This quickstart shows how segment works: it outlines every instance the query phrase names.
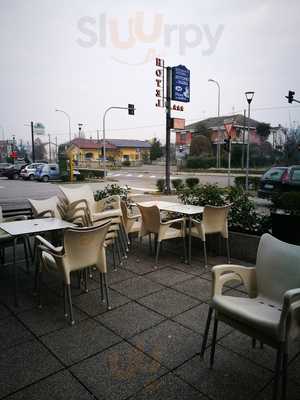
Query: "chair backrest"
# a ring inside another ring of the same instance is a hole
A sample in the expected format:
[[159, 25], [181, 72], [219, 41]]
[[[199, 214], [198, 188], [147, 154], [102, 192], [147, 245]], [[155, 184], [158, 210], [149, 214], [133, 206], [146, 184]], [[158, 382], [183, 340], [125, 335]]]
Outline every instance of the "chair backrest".
[[230, 209], [230, 205], [220, 207], [216, 206], [205, 206], [204, 208], [202, 221], [207, 231], [218, 232], [220, 232], [224, 237], [228, 237], [228, 222], [227, 224], [228, 214]]
[[300, 288], [300, 246], [289, 244], [281, 241], [268, 234], [264, 234], [260, 240], [257, 255], [256, 270], [258, 295], [260, 295], [276, 301], [280, 303], [283, 301], [283, 295], [288, 289]]
[[65, 250], [64, 262], [70, 272], [71, 271], [90, 266], [97, 265], [101, 259], [102, 255], [105, 238], [111, 223], [110, 219], [103, 224], [95, 227], [81, 228], [73, 228], [65, 230], [64, 239], [64, 252]]
[[121, 201], [121, 205], [122, 215], [123, 217], [124, 225], [127, 226], [128, 220], [128, 212], [126, 204], [124, 201]]
[[49, 210], [54, 214], [52, 216], [51, 213], [46, 214], [45, 217], [50, 217], [54, 216], [56, 218], [62, 219], [60, 214], [57, 205], [58, 207], [59, 200], [57, 196], [54, 196], [47, 199], [40, 200], [28, 199], [28, 200], [31, 205], [33, 212], [34, 217], [37, 218], [42, 213]]
[[[84, 184], [86, 185], [82, 185], [74, 187], [70, 187], [66, 185], [64, 186], [59, 186], [60, 189], [65, 197], [69, 203], [73, 203], [75, 201], [81, 200], [85, 200], [87, 201], [90, 213], [93, 214], [95, 209], [95, 203], [94, 196], [93, 192], [91, 188], [88, 184]], [[80, 206], [83, 207], [83, 205]]]
[[142, 218], [142, 230], [145, 232], [158, 233], [159, 231], [161, 219], [160, 218], [160, 211], [158, 207], [154, 205], [155, 206], [142, 206], [138, 203], [137, 205], [140, 211]]

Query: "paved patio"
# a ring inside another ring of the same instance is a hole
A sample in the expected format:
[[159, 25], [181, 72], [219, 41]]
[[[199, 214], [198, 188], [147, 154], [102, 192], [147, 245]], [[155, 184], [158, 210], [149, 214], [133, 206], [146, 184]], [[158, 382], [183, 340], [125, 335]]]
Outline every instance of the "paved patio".
[[[154, 258], [150, 256], [146, 246], [140, 249], [133, 248], [125, 266], [109, 273], [109, 283], [113, 310], [109, 311], [100, 302], [99, 285], [96, 274], [89, 281], [89, 293], [82, 293], [74, 286], [73, 295], [76, 323], [72, 328], [64, 318], [60, 282], [55, 274], [45, 272], [43, 294], [43, 308], [39, 310], [32, 290], [33, 274], [20, 273], [20, 307], [14, 308], [12, 296], [12, 282], [9, 269], [1, 268], [0, 276], [0, 398], [13, 400], [28, 399], [32, 400], [63, 399], [73, 400], [100, 399], [164, 400], [168, 399], [257, 400], [272, 399], [272, 375], [275, 351], [267, 347], [252, 349], [251, 340], [221, 324], [219, 330], [214, 369], [209, 370], [207, 357], [201, 362], [199, 354], [211, 290], [211, 271], [203, 269], [203, 259], [196, 254], [201, 250], [194, 249], [193, 264], [189, 266], [180, 262], [181, 245], [164, 245], [158, 270], [153, 270]], [[300, 400], [300, 357], [296, 355], [300, 348], [297, 342], [291, 350], [288, 389], [288, 400]], [[225, 291], [233, 295], [244, 296], [243, 286], [229, 285]], [[209, 257], [210, 266], [226, 261], [219, 257]]]

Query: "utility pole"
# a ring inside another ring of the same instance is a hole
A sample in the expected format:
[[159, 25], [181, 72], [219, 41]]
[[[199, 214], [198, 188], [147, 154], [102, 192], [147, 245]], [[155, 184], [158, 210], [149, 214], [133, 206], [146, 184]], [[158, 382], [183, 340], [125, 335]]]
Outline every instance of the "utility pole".
[[99, 133], [99, 129], [97, 129], [97, 142], [99, 147], [98, 148], [98, 155], [99, 169], [101, 168], [101, 162], [100, 147], [101, 149], [100, 144]]
[[170, 145], [171, 111], [171, 87], [172, 71], [171, 67], [167, 67], [166, 70], [167, 75], [166, 84], [166, 101], [165, 105], [166, 109], [166, 145], [165, 150], [166, 164], [165, 177], [166, 175], [165, 190], [166, 194], [170, 194], [171, 190], [170, 181]]
[[249, 92], [245, 92], [245, 94], [248, 104], [248, 132], [247, 145], [246, 164], [246, 181], [245, 183], [247, 193], [249, 189], [249, 174], [250, 154], [250, 107], [254, 94], [254, 92], [252, 91], [247, 91]]
[[32, 120], [30, 124], [31, 126], [31, 133], [32, 149], [32, 161], [34, 164], [35, 160], [35, 154], [34, 139], [34, 124]]
[[57, 139], [57, 135], [55, 138], [55, 144], [56, 148], [55, 146], [56, 150], [56, 161], [58, 164], [58, 148]]
[[245, 155], [245, 138], [246, 122], [246, 109], [244, 109], [244, 113], [243, 126], [243, 133], [242, 150], [242, 163], [241, 168], [244, 169], [244, 167], [245, 161], [244, 163]]
[[51, 139], [50, 134], [48, 134], [49, 142], [49, 158], [50, 164], [52, 160], [51, 159]]

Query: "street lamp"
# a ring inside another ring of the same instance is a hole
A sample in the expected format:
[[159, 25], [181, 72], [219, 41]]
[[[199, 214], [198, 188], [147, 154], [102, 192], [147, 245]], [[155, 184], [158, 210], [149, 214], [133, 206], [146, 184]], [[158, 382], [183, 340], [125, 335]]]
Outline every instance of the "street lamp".
[[[216, 84], [218, 88], [218, 118], [220, 115], [220, 87], [219, 82], [213, 79], [208, 79], [208, 82], [211, 82]], [[218, 133], [217, 150], [217, 168], [221, 167], [220, 166], [220, 143], [219, 130]]]
[[2, 130], [2, 138], [4, 142], [5, 138], [4, 128], [1, 124], [0, 127]]
[[245, 181], [246, 190], [248, 193], [249, 185], [249, 168], [250, 148], [250, 107], [252, 100], [254, 96], [254, 91], [246, 91], [245, 94], [248, 104], [248, 132], [247, 145], [246, 164], [246, 183]]
[[71, 133], [71, 119], [69, 114], [63, 110], [57, 109], [55, 109], [56, 112], [60, 112], [64, 114], [68, 119], [69, 129], [69, 140], [71, 143], [72, 138]]

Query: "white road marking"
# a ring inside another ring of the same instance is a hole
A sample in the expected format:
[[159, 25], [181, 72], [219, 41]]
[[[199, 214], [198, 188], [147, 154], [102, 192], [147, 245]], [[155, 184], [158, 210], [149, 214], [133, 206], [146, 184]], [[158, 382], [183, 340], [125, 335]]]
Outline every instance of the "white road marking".
[[151, 175], [150, 178], [156, 178], [156, 176], [155, 175]]
[[117, 177], [121, 175], [119, 174], [114, 174], [113, 176]]
[[141, 178], [145, 175], [140, 174], [139, 176], [138, 174], [138, 178]]
[[126, 177], [132, 177], [132, 174], [127, 174]]
[[145, 188], [134, 187], [130, 186], [130, 189], [143, 191], [146, 192], [156, 192], [159, 190], [155, 189]]

